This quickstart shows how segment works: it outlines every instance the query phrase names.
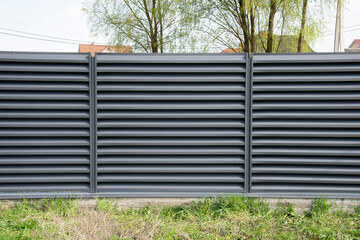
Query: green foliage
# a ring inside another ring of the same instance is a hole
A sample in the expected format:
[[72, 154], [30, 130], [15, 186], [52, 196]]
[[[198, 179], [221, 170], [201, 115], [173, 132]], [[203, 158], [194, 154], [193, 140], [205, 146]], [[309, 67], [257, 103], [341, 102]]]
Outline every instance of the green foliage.
[[[262, 0], [258, 1], [246, 0], [241, 1], [235, 0], [227, 0], [223, 1], [217, 0], [207, 0], [201, 1], [202, 23], [202, 30], [207, 32], [218, 44], [224, 45], [235, 51], [270, 52], [297, 52], [298, 40], [301, 28], [303, 0]], [[311, 52], [310, 46], [321, 36], [321, 32], [327, 20], [334, 15], [335, 0], [309, 0], [304, 28], [302, 32], [305, 46], [302, 52]], [[266, 46], [271, 36], [272, 47]], [[270, 11], [272, 3], [275, 7], [273, 12]], [[270, 29], [270, 21], [274, 27]], [[273, 19], [269, 16], [274, 14]]]
[[[154, 0], [87, 0], [84, 6], [84, 10], [88, 17], [88, 22], [93, 34], [105, 36], [111, 42], [118, 45], [131, 45], [135, 51], [144, 52], [207, 52], [211, 46], [222, 50], [225, 46], [235, 51], [270, 52], [297, 52], [299, 38], [303, 39], [302, 44], [302, 52], [308, 52], [312, 50], [310, 46], [322, 35], [321, 31], [328, 20], [335, 15], [336, 0], [308, 0], [307, 8], [303, 8], [304, 0], [261, 0], [257, 1], [249, 0]], [[303, 9], [307, 10], [303, 16]]]
[[193, 47], [198, 38], [189, 30], [197, 23], [198, 18], [191, 0], [179, 1], [181, 0], [146, 0], [142, 1], [134, 0], [88, 0], [85, 4], [84, 10], [88, 17], [88, 21], [92, 32], [96, 35], [102, 35], [106, 37], [113, 43], [119, 45], [131, 45], [135, 51], [146, 52], [174, 52], [184, 50], [185, 45], [187, 49]]

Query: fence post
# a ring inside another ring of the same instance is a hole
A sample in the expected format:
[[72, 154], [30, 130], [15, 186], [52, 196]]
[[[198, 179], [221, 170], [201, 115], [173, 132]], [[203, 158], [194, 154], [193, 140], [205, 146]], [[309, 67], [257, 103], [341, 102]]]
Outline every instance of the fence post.
[[245, 180], [244, 186], [246, 194], [250, 193], [251, 187], [251, 166], [252, 136], [252, 119], [251, 115], [252, 111], [252, 60], [252, 55], [253, 54], [249, 53], [246, 58], [246, 68], [245, 91], [245, 165], [244, 182]]
[[93, 58], [90, 53], [89, 57], [90, 59], [89, 63], [90, 81], [90, 92], [89, 96], [90, 100], [90, 193], [97, 193], [97, 165], [97, 106], [96, 108], [97, 103], [97, 99], [96, 94], [97, 94], [96, 87], [96, 54]]

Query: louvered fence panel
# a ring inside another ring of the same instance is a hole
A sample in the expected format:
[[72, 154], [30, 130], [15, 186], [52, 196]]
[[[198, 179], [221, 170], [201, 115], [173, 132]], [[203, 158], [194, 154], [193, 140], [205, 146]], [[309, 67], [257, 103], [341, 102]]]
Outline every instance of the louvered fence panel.
[[62, 193], [73, 194], [89, 192], [90, 182], [89, 97], [89, 54], [37, 53], [20, 53], [0, 52], [0, 197], [23, 196], [42, 196], [47, 193]]
[[255, 54], [253, 58], [252, 137], [251, 193], [258, 194], [262, 196], [270, 195], [277, 196], [315, 196], [321, 194], [329, 196], [360, 196], [360, 58], [358, 54], [295, 54], [269, 55]]
[[97, 95], [97, 153], [98, 157], [97, 168], [97, 188], [100, 195], [105, 196], [197, 196], [227, 194], [244, 192], [244, 147], [246, 55], [238, 54], [162, 54], [99, 54], [96, 59]]

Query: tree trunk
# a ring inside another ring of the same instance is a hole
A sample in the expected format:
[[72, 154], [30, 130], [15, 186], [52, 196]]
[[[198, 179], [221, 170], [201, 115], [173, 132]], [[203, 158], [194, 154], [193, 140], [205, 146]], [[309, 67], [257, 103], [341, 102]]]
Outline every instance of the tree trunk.
[[306, 21], [306, 14], [307, 10], [308, 0], [303, 0], [302, 15], [301, 22], [301, 26], [298, 41], [298, 47], [297, 51], [300, 52], [302, 52], [302, 44], [304, 40], [304, 36], [303, 35], [305, 27]]
[[267, 47], [266, 52], [269, 53], [273, 52], [273, 35], [274, 25], [274, 21], [276, 10], [276, 0], [271, 0], [270, 3], [270, 10], [268, 22], [268, 32], [267, 43]]
[[245, 3], [243, 0], [239, 0], [240, 21], [240, 22], [243, 33], [244, 42], [243, 47], [243, 52], [249, 52], [250, 50], [250, 38], [247, 20], [247, 14], [246, 10]]
[[256, 42], [255, 35], [255, 24], [254, 7], [254, 3], [251, 2], [250, 11], [250, 34], [251, 48], [251, 52], [256, 52], [256, 45], [255, 40]]

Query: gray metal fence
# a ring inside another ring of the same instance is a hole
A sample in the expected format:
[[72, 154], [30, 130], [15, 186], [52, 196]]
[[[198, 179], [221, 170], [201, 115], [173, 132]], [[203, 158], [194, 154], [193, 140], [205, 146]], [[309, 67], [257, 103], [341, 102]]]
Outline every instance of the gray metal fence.
[[273, 196], [315, 196], [321, 194], [340, 197], [360, 196], [360, 54], [302, 54], [268, 55], [255, 54], [253, 58], [252, 74], [253, 84], [252, 125], [251, 192], [264, 196], [268, 195]]
[[19, 197], [19, 191], [23, 197], [40, 196], [53, 192], [74, 192], [78, 194], [89, 193], [90, 189], [90, 150], [89, 79], [89, 54], [39, 53], [21, 53], [1, 52], [0, 57], [0, 191], [3, 198]]
[[250, 58], [245, 54], [98, 54], [94, 59], [88, 54], [41, 53], [22, 53], [0, 52], [0, 198], [60, 196], [117, 196], [121, 197], [212, 196], [236, 194], [245, 194], [249, 196], [312, 197], [319, 195], [338, 197], [360, 197], [360, 54], [255, 54]]

